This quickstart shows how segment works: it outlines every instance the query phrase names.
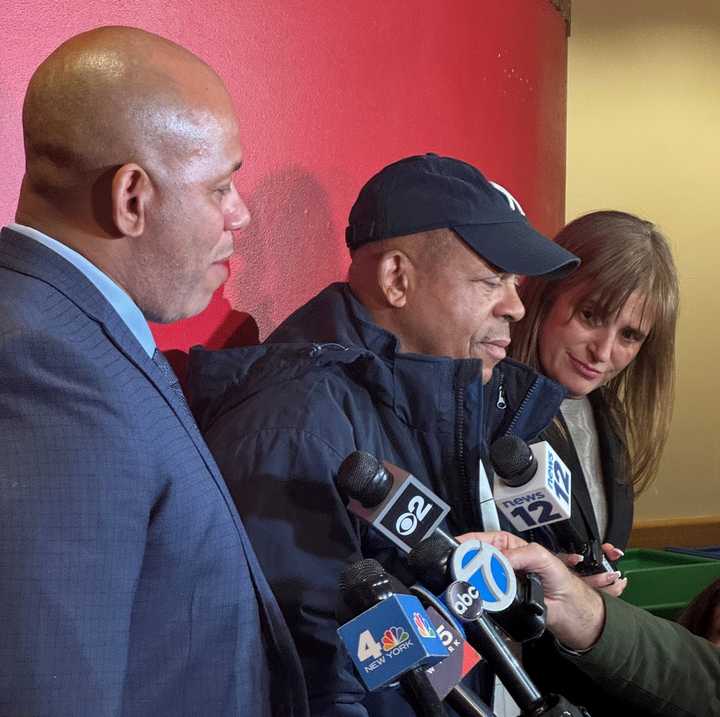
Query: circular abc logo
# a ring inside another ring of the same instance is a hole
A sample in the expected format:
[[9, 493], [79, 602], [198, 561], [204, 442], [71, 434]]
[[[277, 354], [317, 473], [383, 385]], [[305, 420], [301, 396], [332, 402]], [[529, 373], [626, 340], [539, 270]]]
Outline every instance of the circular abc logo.
[[445, 595], [445, 602], [455, 616], [461, 620], [466, 621], [473, 621], [481, 616], [483, 609], [483, 603], [477, 588], [468, 582], [458, 580], [452, 583], [447, 589]]
[[498, 549], [491, 545], [475, 540], [462, 542], [454, 551], [451, 562], [451, 570], [454, 580], [467, 582], [477, 590], [484, 609], [489, 612], [499, 612], [507, 608], [514, 600], [517, 590], [517, 582], [515, 574], [508, 561]]

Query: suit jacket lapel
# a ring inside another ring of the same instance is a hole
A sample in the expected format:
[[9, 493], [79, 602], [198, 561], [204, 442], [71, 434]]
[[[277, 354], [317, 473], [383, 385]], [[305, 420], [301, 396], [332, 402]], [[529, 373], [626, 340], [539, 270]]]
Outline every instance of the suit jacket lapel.
[[[232, 506], [232, 501], [216, 464], [190, 413], [169, 385], [166, 377], [147, 354], [124, 322], [98, 289], [73, 265], [50, 249], [31, 238], [5, 228], [1, 232], [0, 251], [0, 266], [34, 277], [54, 287], [89, 317], [102, 325], [107, 337], [123, 355], [143, 373], [162, 395], [173, 411], [193, 442], [227, 502]], [[232, 509], [231, 513], [239, 527], [236, 511]]]
[[302, 698], [304, 686], [292, 678], [302, 673], [298, 660], [279, 610], [257, 561], [244, 528], [222, 476], [187, 406], [181, 404], [181, 399], [170, 386], [167, 378], [147, 354], [124, 322], [98, 289], [77, 269], [62, 257], [38, 242], [14, 231], [4, 228], [0, 235], [0, 266], [35, 278], [53, 287], [73, 303], [91, 319], [101, 324], [106, 335], [114, 345], [150, 382], [161, 393], [194, 444], [224, 499], [236, 527], [247, 562], [262, 616], [273, 664], [283, 664], [283, 693], [287, 693], [287, 703], [281, 710], [282, 714], [307, 715], [307, 708]]

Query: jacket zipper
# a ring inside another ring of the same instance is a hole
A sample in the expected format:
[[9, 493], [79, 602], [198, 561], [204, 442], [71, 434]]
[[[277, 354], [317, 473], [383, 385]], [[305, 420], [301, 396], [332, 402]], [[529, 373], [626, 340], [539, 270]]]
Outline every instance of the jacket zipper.
[[465, 387], [461, 385], [457, 385], [455, 389], [456, 412], [455, 431], [455, 455], [458, 475], [464, 494], [465, 492], [466, 474], [466, 470], [464, 458], [464, 424], [465, 420], [464, 413]]
[[338, 343], [328, 342], [330, 343], [313, 343], [310, 350], [309, 355], [312, 358], [319, 356], [324, 350], [329, 349], [340, 349], [344, 351], [348, 351], [348, 347]]
[[537, 389], [540, 382], [536, 379], [533, 383], [514, 415], [504, 434], [505, 436], [510, 435], [523, 412], [524, 409], [532, 395]]
[[464, 409], [466, 390], [464, 383], [464, 376], [456, 375], [455, 398], [455, 458], [457, 474], [461, 490], [460, 491], [461, 504], [459, 507], [460, 529], [465, 531], [477, 528], [478, 522], [478, 517], [476, 509], [477, 499], [476, 487], [472, 486], [466, 471], [464, 434], [465, 428], [465, 413]]
[[507, 407], [507, 405], [504, 394], [503, 388], [504, 382], [503, 384], [504, 379], [502, 377], [498, 388], [498, 399], [496, 405], [498, 409], [503, 410]]

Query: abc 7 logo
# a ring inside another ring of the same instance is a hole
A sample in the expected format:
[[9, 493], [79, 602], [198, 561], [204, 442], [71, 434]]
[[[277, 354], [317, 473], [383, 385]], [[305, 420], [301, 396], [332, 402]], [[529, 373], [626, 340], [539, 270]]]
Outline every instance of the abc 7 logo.
[[506, 557], [495, 546], [481, 543], [477, 540], [466, 540], [454, 551], [451, 561], [451, 571], [454, 578], [472, 585], [475, 590], [479, 592], [484, 608], [489, 612], [498, 612], [507, 608], [514, 600], [517, 590], [517, 582], [515, 574]]
[[456, 581], [448, 587], [447, 594], [447, 603], [451, 610], [455, 616], [467, 621], [471, 621], [477, 619], [482, 611], [483, 604], [478, 589], [470, 583], [463, 581]]

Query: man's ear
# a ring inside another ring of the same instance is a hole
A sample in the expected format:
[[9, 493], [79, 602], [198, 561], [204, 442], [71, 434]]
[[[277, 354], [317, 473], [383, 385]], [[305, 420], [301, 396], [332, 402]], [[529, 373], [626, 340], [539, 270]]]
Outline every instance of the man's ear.
[[414, 267], [408, 255], [397, 249], [393, 249], [384, 253], [378, 262], [377, 271], [377, 279], [378, 285], [388, 304], [395, 308], [401, 308], [407, 303], [409, 290], [412, 285]]
[[131, 163], [121, 166], [115, 173], [112, 183], [112, 215], [113, 221], [119, 232], [124, 236], [137, 237], [141, 236], [145, 228], [146, 212], [149, 201], [154, 191], [149, 177], [145, 170], [137, 164]]

